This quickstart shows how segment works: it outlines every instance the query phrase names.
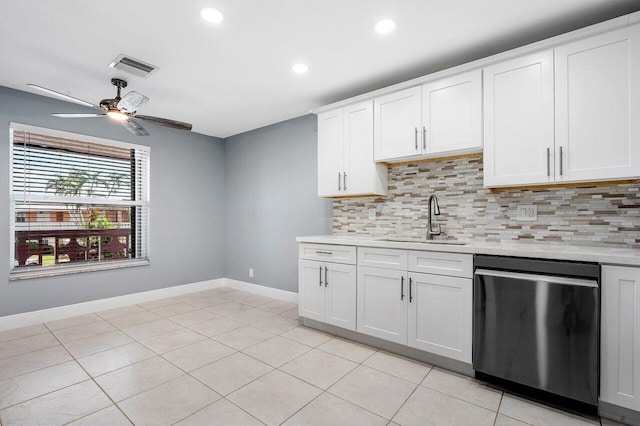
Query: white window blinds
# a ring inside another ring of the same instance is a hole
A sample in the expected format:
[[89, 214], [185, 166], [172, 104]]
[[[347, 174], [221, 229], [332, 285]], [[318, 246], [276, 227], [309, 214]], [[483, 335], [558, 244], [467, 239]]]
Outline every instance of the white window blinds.
[[148, 147], [21, 125], [11, 124], [11, 209], [14, 259], [12, 265], [14, 271], [48, 267], [62, 267], [148, 258], [149, 230], [149, 169], [150, 151]]

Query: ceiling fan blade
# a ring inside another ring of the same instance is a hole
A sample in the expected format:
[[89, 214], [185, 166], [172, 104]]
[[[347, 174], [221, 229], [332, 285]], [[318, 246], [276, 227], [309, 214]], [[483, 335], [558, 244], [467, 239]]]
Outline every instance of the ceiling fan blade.
[[56, 96], [65, 100], [69, 101], [100, 110], [103, 110], [99, 106], [83, 100], [61, 93], [44, 87], [33, 84], [27, 84], [27, 86], [37, 89], [49, 94]]
[[123, 110], [129, 113], [133, 113], [137, 111], [141, 107], [145, 105], [149, 100], [149, 98], [135, 91], [131, 91], [121, 98], [117, 105], [118, 109]]
[[187, 123], [153, 116], [136, 115], [135, 118], [139, 119], [155, 124], [182, 130], [186, 130], [188, 131], [192, 129], [192, 124]]
[[138, 136], [145, 136], [149, 135], [149, 132], [137, 122], [130, 118], [129, 119], [121, 122], [122, 125], [128, 130], [132, 133]]
[[84, 113], [53, 113], [50, 115], [63, 118], [85, 118], [102, 117], [106, 116], [106, 114], [102, 114], [96, 113], [97, 114], [90, 113], [88, 114]]

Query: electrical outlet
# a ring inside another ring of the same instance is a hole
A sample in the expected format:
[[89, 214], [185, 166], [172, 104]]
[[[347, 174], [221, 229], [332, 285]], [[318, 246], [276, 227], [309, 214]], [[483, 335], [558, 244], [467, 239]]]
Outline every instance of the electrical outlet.
[[517, 205], [517, 215], [516, 219], [519, 221], [537, 221], [537, 205]]
[[254, 277], [254, 272], [253, 268], [249, 268], [249, 277], [252, 278]]
[[368, 219], [371, 220], [375, 220], [376, 218], [376, 209], [369, 209], [368, 212]]

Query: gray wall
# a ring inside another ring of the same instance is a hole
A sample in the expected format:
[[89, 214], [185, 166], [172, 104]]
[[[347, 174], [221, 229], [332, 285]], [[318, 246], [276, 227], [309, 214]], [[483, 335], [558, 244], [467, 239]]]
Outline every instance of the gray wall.
[[[224, 277], [224, 202], [225, 182], [224, 141], [216, 138], [149, 125], [150, 137], [136, 137], [120, 126], [105, 119], [62, 119], [49, 116], [50, 112], [83, 112], [83, 107], [6, 88], [0, 86], [0, 207], [0, 246], [0, 316], [71, 304]], [[10, 238], [9, 231], [9, 122], [13, 122], [90, 135], [151, 146], [151, 214], [150, 265], [119, 270], [84, 273], [40, 279], [9, 281]]]
[[[235, 136], [226, 139], [226, 161], [225, 276], [231, 278], [279, 289], [297, 292], [297, 245], [294, 238], [303, 235], [331, 234], [332, 201], [317, 197], [317, 121], [315, 116], [308, 115]], [[248, 270], [251, 266], [254, 270], [254, 278], [249, 278]]]

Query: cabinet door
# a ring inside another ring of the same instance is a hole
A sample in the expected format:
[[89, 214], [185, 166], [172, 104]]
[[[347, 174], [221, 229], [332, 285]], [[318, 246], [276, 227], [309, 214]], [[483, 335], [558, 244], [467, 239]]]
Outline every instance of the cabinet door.
[[545, 51], [539, 53], [496, 64], [483, 70], [484, 83], [484, 187], [505, 186], [512, 186], [553, 182], [554, 120], [553, 51]]
[[326, 273], [324, 278], [325, 292], [325, 322], [340, 327], [351, 330], [355, 330], [356, 326], [356, 265], [335, 264], [327, 263]]
[[640, 25], [618, 30], [574, 42], [555, 49], [556, 131], [556, 181], [584, 181], [640, 177], [640, 86]]
[[604, 265], [602, 269], [601, 302], [601, 378], [600, 400], [634, 410], [640, 410], [640, 268], [609, 266]]
[[481, 70], [477, 70], [424, 85], [422, 89], [422, 116], [423, 148], [429, 154], [434, 153], [482, 148], [482, 91]]
[[344, 131], [343, 120], [343, 109], [329, 111], [318, 115], [318, 196], [330, 196], [341, 195], [343, 166], [343, 135]]
[[408, 273], [411, 287], [409, 299], [408, 345], [412, 347], [471, 364], [472, 330], [472, 298], [473, 288], [471, 279], [416, 273]]
[[408, 281], [405, 272], [401, 271], [367, 267], [358, 267], [357, 290], [357, 331], [369, 335], [401, 344], [407, 344], [407, 321]]
[[[384, 194], [386, 190], [386, 166], [380, 165], [382, 169], [374, 162], [373, 115], [373, 101], [368, 101], [344, 107], [344, 163], [343, 188], [348, 195], [378, 194]], [[380, 176], [383, 172], [385, 176]], [[382, 186], [384, 179], [384, 189]]]
[[375, 161], [385, 161], [418, 155], [422, 153], [422, 148], [420, 139], [421, 115], [421, 87], [418, 86], [379, 97], [374, 99], [375, 147]]
[[298, 283], [299, 301], [299, 315], [303, 317], [319, 321], [324, 321], [324, 268], [325, 264], [319, 262], [307, 260], [299, 260], [299, 279]]

